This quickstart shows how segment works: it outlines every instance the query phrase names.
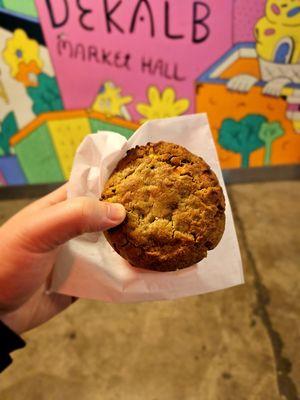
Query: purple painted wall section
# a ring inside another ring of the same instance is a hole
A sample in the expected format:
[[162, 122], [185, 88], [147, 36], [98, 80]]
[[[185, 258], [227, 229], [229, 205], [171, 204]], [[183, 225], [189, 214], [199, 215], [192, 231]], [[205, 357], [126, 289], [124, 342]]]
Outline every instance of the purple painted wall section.
[[14, 156], [2, 156], [4, 157], [0, 157], [0, 175], [1, 173], [0, 179], [1, 181], [1, 176], [3, 180], [2, 184], [14, 185], [18, 185], [27, 184], [26, 179], [23, 173], [17, 158]]

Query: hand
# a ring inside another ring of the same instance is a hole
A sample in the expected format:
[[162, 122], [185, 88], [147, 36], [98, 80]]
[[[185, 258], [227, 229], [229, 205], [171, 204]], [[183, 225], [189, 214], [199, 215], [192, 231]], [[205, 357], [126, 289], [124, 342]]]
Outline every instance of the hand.
[[105, 203], [92, 198], [82, 197], [66, 200], [66, 184], [50, 194], [34, 202], [7, 221], [0, 229], [0, 319], [17, 333], [21, 333], [46, 321], [75, 301], [71, 297], [55, 293], [47, 295], [45, 291], [60, 246], [72, 238], [87, 232], [101, 231], [117, 225], [125, 219], [125, 210], [122, 205]]
[[275, 97], [279, 97], [281, 94], [282, 90], [287, 84], [291, 83], [291, 80], [288, 78], [282, 77], [284, 78], [276, 78], [270, 81], [264, 86], [263, 91], [262, 91], [264, 95], [274, 96]]
[[240, 74], [230, 79], [227, 84], [227, 88], [232, 91], [236, 91], [242, 93], [248, 93], [253, 86], [254, 86], [257, 81], [257, 78], [247, 74]]

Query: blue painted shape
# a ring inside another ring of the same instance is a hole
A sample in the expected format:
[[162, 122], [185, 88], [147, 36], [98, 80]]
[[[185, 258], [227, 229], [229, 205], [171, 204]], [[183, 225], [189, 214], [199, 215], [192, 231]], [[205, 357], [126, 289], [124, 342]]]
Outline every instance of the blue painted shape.
[[293, 17], [300, 13], [300, 7], [296, 7], [294, 8], [287, 13], [288, 18], [289, 17]]
[[289, 43], [285, 42], [286, 43], [281, 43], [278, 47], [274, 58], [274, 62], [277, 63], [284, 64], [288, 64], [290, 60], [291, 49], [291, 45]]
[[16, 156], [2, 156], [4, 157], [0, 157], [0, 170], [4, 178], [8, 185], [19, 185], [26, 184], [27, 182], [19, 163]]

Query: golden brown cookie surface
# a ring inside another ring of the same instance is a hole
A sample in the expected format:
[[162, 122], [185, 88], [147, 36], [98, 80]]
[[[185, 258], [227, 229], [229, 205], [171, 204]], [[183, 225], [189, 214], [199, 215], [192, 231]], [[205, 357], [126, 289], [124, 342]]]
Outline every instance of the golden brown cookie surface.
[[159, 142], [136, 147], [128, 151], [126, 157], [121, 160], [105, 186], [102, 196], [102, 200], [112, 202], [119, 202], [126, 208], [127, 216], [124, 223], [104, 233], [107, 239], [117, 252], [134, 266], [159, 271], [170, 271], [187, 267], [197, 263], [207, 255], [207, 251], [213, 249], [218, 243], [223, 235], [225, 223], [225, 203], [223, 193], [215, 174], [203, 160], [179, 145], [163, 142]]

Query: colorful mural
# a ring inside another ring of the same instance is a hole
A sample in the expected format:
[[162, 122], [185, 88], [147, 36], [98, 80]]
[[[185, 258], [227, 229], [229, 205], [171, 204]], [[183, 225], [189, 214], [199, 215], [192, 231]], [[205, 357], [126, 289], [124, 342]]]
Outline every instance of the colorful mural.
[[[253, 23], [253, 41], [237, 43], [217, 61], [213, 64], [211, 68], [199, 77], [197, 83], [197, 97], [196, 110], [206, 111], [209, 115], [221, 162], [223, 168], [256, 167], [267, 165], [300, 164], [300, 26], [300, 1], [267, 0], [261, 17], [254, 21], [244, 16], [244, 26], [238, 23], [235, 32], [235, 39], [238, 40], [240, 31], [242, 37], [249, 37], [248, 25]], [[253, 2], [247, 9], [250, 14], [258, 14], [259, 2]]]
[[76, 149], [86, 134], [109, 129], [129, 137], [141, 123], [149, 119], [175, 116], [193, 112], [207, 112], [209, 117], [222, 167], [226, 169], [257, 167], [300, 163], [300, 0], [255, 0], [250, 3], [244, 0], [204, 1], [168, 1], [136, 0], [125, 4], [122, 0], [115, 3], [95, 1], [86, 6], [79, 2], [44, 0], [12, 1], [0, 0], [0, 186], [60, 182], [68, 179]]

